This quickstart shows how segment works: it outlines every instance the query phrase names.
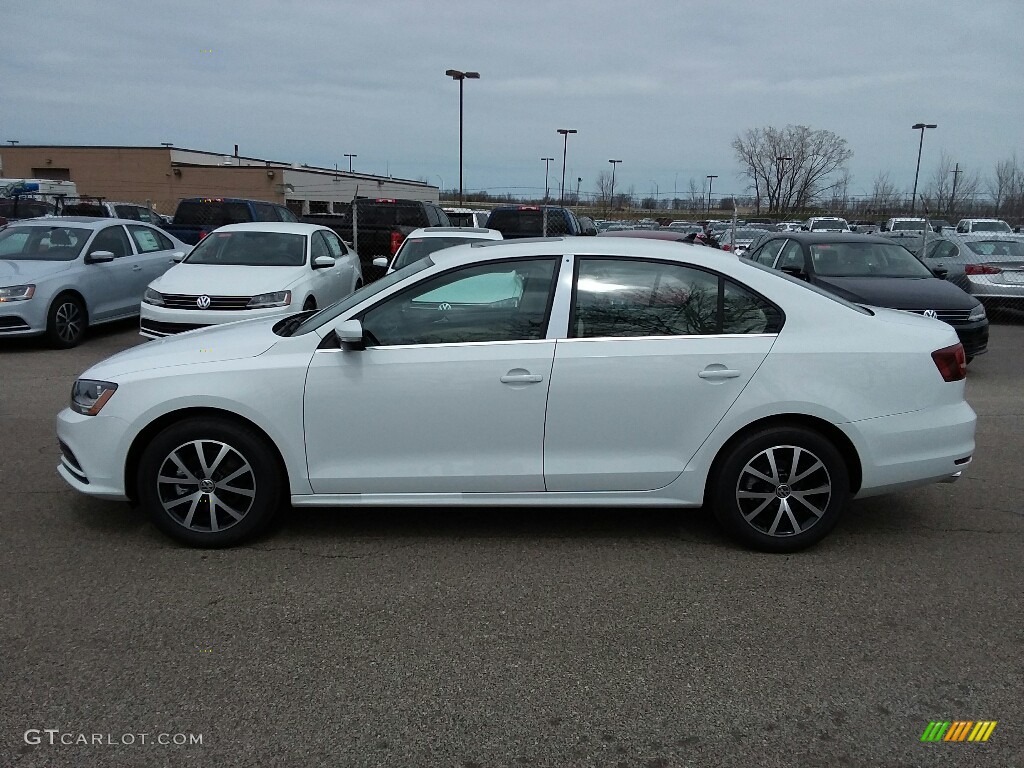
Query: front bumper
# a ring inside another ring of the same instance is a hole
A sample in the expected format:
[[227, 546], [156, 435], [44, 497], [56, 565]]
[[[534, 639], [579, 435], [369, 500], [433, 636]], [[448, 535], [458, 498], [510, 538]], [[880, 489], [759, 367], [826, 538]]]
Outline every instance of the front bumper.
[[964, 349], [966, 356], [973, 357], [987, 352], [989, 333], [989, 322], [987, 318], [973, 323], [953, 324], [952, 326], [956, 332]]
[[88, 495], [108, 500], [126, 500], [125, 477], [125, 463], [128, 442], [126, 438], [129, 425], [123, 420], [101, 414], [96, 416], [85, 416], [65, 407], [56, 417], [56, 430], [61, 452], [61, 461], [57, 468], [58, 474], [73, 488]]
[[142, 303], [140, 314], [140, 335], [150, 338], [159, 338], [201, 328], [237, 321], [289, 315], [299, 311], [289, 306], [247, 310], [193, 310], [171, 309]]
[[0, 303], [0, 337], [37, 335], [43, 333], [46, 327], [48, 304], [41, 295], [37, 292], [36, 296], [26, 301], [13, 301]]

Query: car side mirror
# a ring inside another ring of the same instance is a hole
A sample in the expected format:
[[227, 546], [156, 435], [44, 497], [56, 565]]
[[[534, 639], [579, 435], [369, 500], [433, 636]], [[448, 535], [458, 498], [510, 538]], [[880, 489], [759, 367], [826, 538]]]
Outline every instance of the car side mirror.
[[313, 269], [322, 269], [334, 267], [336, 264], [336, 258], [329, 256], [319, 256], [314, 259], [312, 266]]
[[185, 259], [186, 253], [182, 251], [174, 251], [171, 256], [171, 261], [174, 263], [179, 263]]
[[807, 277], [804, 269], [798, 266], [782, 266], [779, 270], [795, 278], [806, 280]]
[[378, 257], [374, 258], [372, 262], [373, 266], [386, 269], [389, 264], [388, 259], [384, 257]]
[[87, 260], [90, 263], [104, 263], [113, 261], [115, 257], [114, 253], [106, 250], [97, 250], [99, 251], [94, 251], [89, 254]]
[[333, 329], [338, 341], [340, 347], [351, 350], [364, 350], [366, 345], [361, 321], [353, 319], [337, 322]]
[[942, 266], [935, 266], [931, 270], [935, 277], [945, 280], [948, 274], [948, 269]]

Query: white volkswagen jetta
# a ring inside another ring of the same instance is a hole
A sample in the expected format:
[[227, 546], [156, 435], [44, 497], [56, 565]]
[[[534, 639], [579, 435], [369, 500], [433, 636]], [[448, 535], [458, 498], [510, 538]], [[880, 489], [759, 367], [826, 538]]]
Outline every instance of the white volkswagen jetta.
[[619, 239], [563, 238], [529, 242], [497, 241], [446, 249], [398, 270], [323, 311], [193, 332], [124, 351], [90, 368], [74, 384], [70, 406], [57, 416], [61, 476], [78, 491], [107, 499], [136, 499], [165, 533], [194, 546], [227, 545], [257, 533], [282, 506], [421, 505], [712, 506], [723, 525], [748, 545], [772, 551], [793, 551], [817, 541], [832, 528], [849, 500], [956, 477], [972, 461], [976, 415], [964, 399], [966, 364], [954, 330], [942, 322], [902, 312], [855, 306], [747, 261], [676, 243]]
[[363, 283], [358, 254], [329, 228], [309, 224], [260, 222], [222, 226], [204, 238], [188, 255], [148, 286], [143, 297], [140, 316], [140, 335], [156, 338], [221, 323], [286, 314], [323, 307], [351, 293]]

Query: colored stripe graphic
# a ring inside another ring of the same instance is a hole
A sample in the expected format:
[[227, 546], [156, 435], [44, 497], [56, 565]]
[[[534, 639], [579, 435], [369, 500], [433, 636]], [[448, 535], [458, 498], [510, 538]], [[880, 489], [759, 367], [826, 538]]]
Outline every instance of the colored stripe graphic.
[[954, 721], [944, 740], [947, 741], [962, 741], [965, 739], [969, 729], [974, 724], [970, 721]]
[[975, 742], [984, 742], [988, 740], [995, 728], [998, 721], [930, 721], [919, 739], [923, 742], [962, 742], [966, 741]]
[[951, 724], [947, 721], [931, 721], [921, 737], [921, 741], [932, 742], [941, 740], [943, 736]]

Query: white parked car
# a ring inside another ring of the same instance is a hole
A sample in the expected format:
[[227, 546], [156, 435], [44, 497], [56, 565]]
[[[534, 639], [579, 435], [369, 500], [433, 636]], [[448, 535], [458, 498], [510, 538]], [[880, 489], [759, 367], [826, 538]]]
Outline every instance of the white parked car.
[[941, 321], [899, 311], [855, 306], [773, 270], [711, 249], [652, 239], [572, 238], [484, 243], [445, 249], [384, 277], [322, 312], [213, 328], [132, 348], [89, 368], [73, 386], [71, 403], [57, 418], [62, 477], [80, 492], [107, 499], [136, 499], [165, 533], [194, 546], [228, 545], [258, 533], [283, 506], [451, 505], [713, 507], [722, 524], [746, 544], [767, 550], [792, 551], [815, 543], [834, 526], [849, 500], [956, 478], [973, 459], [976, 416], [964, 398], [966, 363], [954, 329]]
[[387, 269], [389, 273], [408, 265], [439, 250], [480, 240], [503, 240], [502, 233], [495, 229], [462, 227], [428, 227], [414, 230], [406, 238], [389, 263], [385, 257], [379, 257], [373, 260], [374, 266]]
[[363, 283], [358, 254], [329, 228], [310, 224], [260, 222], [222, 226], [200, 241], [187, 256], [146, 288], [141, 309], [140, 334], [150, 338], [157, 338], [212, 325], [246, 319], [288, 314], [322, 308], [350, 294]]

